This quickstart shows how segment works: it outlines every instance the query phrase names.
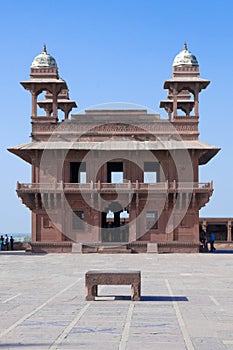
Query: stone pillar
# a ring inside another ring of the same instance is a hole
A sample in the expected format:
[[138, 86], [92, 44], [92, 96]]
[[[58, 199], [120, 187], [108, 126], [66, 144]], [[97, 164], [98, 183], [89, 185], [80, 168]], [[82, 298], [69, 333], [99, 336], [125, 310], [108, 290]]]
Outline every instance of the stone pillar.
[[[63, 162], [62, 175], [62, 181], [65, 183], [69, 183], [70, 181], [70, 171], [69, 162], [70, 161], [66, 160]], [[65, 159], [65, 155], [63, 155], [63, 159]]]
[[165, 107], [165, 111], [166, 111], [168, 115], [169, 121], [171, 121], [172, 117], [172, 109], [168, 107]]
[[64, 115], [65, 119], [69, 119], [68, 118], [69, 115], [70, 109], [66, 107], [64, 110]]
[[50, 109], [48, 106], [46, 109], [45, 107], [46, 117], [50, 117], [50, 112], [51, 114]]
[[35, 158], [34, 155], [32, 159], [32, 163], [31, 182], [33, 183], [37, 183], [41, 182], [39, 180], [39, 166], [38, 153], [39, 152], [35, 151]]
[[58, 94], [56, 90], [56, 85], [54, 85], [53, 88], [53, 117], [56, 118], [57, 118], [58, 115], [57, 110], [58, 109], [57, 102], [57, 96]]
[[35, 92], [33, 91], [31, 92], [32, 96], [32, 117], [37, 117], [37, 96]]
[[199, 93], [197, 87], [194, 92], [194, 116], [197, 117], [199, 116], [198, 105], [199, 104], [198, 97]]
[[199, 229], [199, 211], [197, 210], [193, 210], [191, 214], [193, 218], [193, 238], [194, 242], [198, 243], [200, 238]]
[[137, 237], [136, 232], [137, 232], [136, 221], [137, 223], [136, 216], [137, 218], [136, 211], [136, 210], [134, 206], [132, 204], [131, 207], [129, 214], [130, 214], [130, 220], [128, 226], [129, 224], [129, 242], [131, 242], [136, 241]]
[[38, 233], [37, 235], [37, 213], [33, 212], [31, 214], [31, 222], [32, 238], [32, 242], [41, 241], [41, 237]]
[[174, 87], [173, 90], [173, 118], [177, 117], [177, 91]]
[[32, 159], [32, 165], [31, 172], [32, 176], [31, 174], [31, 179], [32, 183], [35, 183], [36, 181], [36, 172], [35, 159]]
[[231, 232], [232, 224], [231, 220], [228, 220], [227, 227], [227, 240], [228, 242], [232, 240], [231, 236]]
[[37, 159], [35, 162], [35, 182], [38, 183], [40, 182], [39, 169], [39, 162]]

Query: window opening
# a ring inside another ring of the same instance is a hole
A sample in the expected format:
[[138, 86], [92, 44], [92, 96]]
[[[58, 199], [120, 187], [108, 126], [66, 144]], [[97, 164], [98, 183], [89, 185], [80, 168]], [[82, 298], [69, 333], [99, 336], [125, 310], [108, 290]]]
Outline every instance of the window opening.
[[152, 212], [147, 212], [146, 215], [146, 226], [147, 230], [154, 229], [158, 229], [158, 212], [156, 211]]
[[159, 163], [157, 162], [145, 162], [144, 165], [144, 183], [157, 183], [159, 180]]
[[107, 165], [107, 182], [110, 183], [123, 183], [124, 174], [123, 171], [123, 162], [108, 162]]
[[86, 163], [84, 162], [71, 162], [70, 165], [70, 182], [73, 183], [86, 183]]

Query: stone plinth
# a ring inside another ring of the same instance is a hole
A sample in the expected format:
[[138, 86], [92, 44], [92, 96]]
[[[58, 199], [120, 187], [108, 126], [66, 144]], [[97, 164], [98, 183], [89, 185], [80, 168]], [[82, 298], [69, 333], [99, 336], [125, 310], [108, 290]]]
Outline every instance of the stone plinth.
[[80, 243], [72, 243], [72, 253], [77, 253], [81, 254], [82, 252], [82, 244]]
[[158, 253], [158, 244], [156, 243], [147, 243], [147, 253]]
[[98, 294], [98, 285], [126, 285], [131, 284], [131, 300], [140, 300], [141, 292], [141, 271], [88, 271], [85, 276], [86, 300], [91, 301], [95, 300], [95, 298]]

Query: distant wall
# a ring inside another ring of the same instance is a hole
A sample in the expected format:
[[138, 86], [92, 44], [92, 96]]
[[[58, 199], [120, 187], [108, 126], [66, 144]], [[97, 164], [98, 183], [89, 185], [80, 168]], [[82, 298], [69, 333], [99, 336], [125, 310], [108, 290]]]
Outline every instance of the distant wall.
[[27, 242], [14, 242], [14, 250], [25, 250], [30, 248], [30, 244]]

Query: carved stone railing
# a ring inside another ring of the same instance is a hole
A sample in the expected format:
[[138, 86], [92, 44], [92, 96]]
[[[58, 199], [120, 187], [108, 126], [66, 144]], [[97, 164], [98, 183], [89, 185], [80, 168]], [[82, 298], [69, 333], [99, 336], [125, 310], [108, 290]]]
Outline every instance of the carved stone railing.
[[193, 190], [193, 192], [200, 192], [213, 191], [213, 181], [209, 182], [200, 182], [202, 183], [196, 182], [178, 182], [174, 180], [173, 182], [169, 183], [169, 190], [177, 192], [178, 191], [186, 191]]
[[211, 182], [202, 183], [194, 182], [176, 182], [175, 180], [172, 182], [165, 182], [149, 183], [133, 182], [129, 181], [122, 183], [104, 183], [100, 181], [96, 183], [92, 182], [88, 183], [65, 183], [61, 182], [57, 183], [56, 182], [48, 183], [21, 183], [17, 182], [17, 192], [22, 194], [23, 193], [58, 192], [70, 193], [87, 192], [91, 192], [93, 191], [103, 193], [121, 192], [125, 193], [132, 192], [167, 192], [172, 193], [181, 191], [186, 192], [205, 193], [213, 191], [213, 183]]

